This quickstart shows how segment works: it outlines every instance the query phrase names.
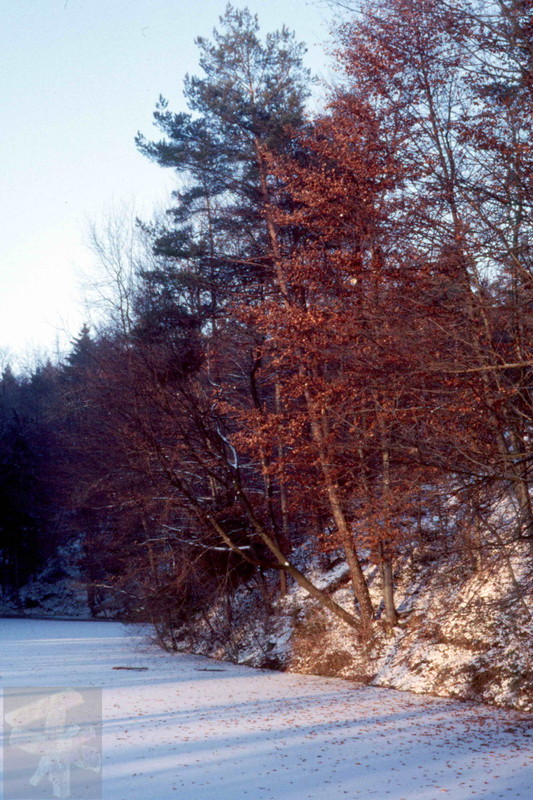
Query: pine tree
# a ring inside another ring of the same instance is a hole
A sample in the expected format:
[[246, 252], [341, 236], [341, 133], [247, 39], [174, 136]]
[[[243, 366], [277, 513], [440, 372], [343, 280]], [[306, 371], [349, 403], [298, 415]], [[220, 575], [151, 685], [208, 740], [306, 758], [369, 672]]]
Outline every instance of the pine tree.
[[214, 320], [232, 291], [243, 284], [258, 291], [272, 269], [272, 255], [265, 220], [269, 175], [265, 159], [266, 149], [281, 152], [289, 146], [288, 128], [302, 127], [304, 120], [304, 106], [309, 94], [310, 76], [302, 61], [305, 49], [285, 27], [260, 39], [258, 19], [246, 9], [238, 10], [228, 5], [212, 40], [197, 38], [202, 76], [186, 76], [184, 92], [190, 113], [171, 113], [166, 99], [160, 98], [155, 114], [155, 123], [165, 137], [158, 142], [149, 142], [139, 133], [137, 143], [141, 152], [162, 166], [174, 169], [181, 179], [181, 187], [173, 194], [178, 204], [169, 210], [170, 226], [153, 226], [156, 253], [171, 260], [162, 272], [152, 277], [173, 286], [176, 293], [195, 285], [198, 293], [198, 312]]

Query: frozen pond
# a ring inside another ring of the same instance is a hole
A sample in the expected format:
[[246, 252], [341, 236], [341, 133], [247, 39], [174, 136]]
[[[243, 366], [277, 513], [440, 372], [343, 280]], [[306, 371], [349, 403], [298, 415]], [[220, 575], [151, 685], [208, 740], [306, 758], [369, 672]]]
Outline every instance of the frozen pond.
[[[342, 798], [376, 798], [380, 800], [498, 800], [531, 800], [533, 796], [533, 727], [523, 714], [376, 688], [361, 687], [341, 680], [270, 672], [221, 663], [195, 656], [169, 655], [147, 644], [145, 639], [118, 623], [13, 619], [0, 620], [0, 674], [4, 690], [20, 687], [103, 688], [102, 776], [104, 800], [167, 800], [174, 797], [186, 800], [338, 800]], [[53, 797], [50, 783], [48, 793], [41, 797]]]

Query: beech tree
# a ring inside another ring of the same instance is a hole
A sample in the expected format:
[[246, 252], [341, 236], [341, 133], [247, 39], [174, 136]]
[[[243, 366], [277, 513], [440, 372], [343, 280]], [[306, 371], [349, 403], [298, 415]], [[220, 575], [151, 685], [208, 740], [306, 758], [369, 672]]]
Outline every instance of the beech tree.
[[[279, 374], [282, 406], [263, 420], [263, 436], [268, 440], [275, 431], [285, 444], [284, 471], [299, 477], [289, 485], [293, 502], [316, 503], [319, 497], [333, 524], [333, 530], [319, 534], [323, 547], [343, 547], [364, 626], [368, 628], [374, 615], [358, 549], [372, 548], [382, 567], [387, 618], [391, 624], [396, 620], [392, 591], [391, 557], [400, 534], [390, 528], [395, 513], [408, 520], [406, 480], [391, 482], [391, 454], [399, 421], [408, 426], [415, 393], [404, 351], [394, 348], [400, 337], [398, 325], [406, 308], [398, 308], [396, 293], [403, 290], [406, 279], [391, 252], [390, 227], [391, 203], [386, 201], [402, 181], [401, 165], [397, 162], [391, 141], [386, 150], [380, 136], [380, 123], [369, 107], [345, 96], [331, 110], [331, 115], [317, 122], [313, 136], [303, 140], [308, 156], [301, 166], [287, 159], [280, 170], [284, 192], [289, 192], [296, 210], [277, 214], [277, 225], [298, 227], [299, 247], [280, 262], [285, 291], [251, 315], [264, 336], [264, 351]], [[256, 438], [252, 432], [248, 439], [253, 447]], [[396, 502], [401, 490], [404, 503]], [[250, 427], [245, 420], [243, 437]]]
[[[283, 413], [272, 413], [262, 423], [262, 448], [273, 434], [285, 440], [284, 470], [307, 476], [307, 487], [291, 486], [291, 494], [308, 500], [313, 491], [327, 498], [336, 540], [344, 547], [363, 618], [368, 623], [373, 615], [354, 540], [374, 548], [381, 562], [387, 618], [394, 623], [391, 556], [413, 524], [415, 498], [429, 509], [440, 503], [440, 493], [462, 487], [463, 502], [475, 502], [482, 516], [479, 488], [492, 486], [494, 502], [507, 486], [509, 500], [518, 502], [518, 537], [530, 538], [530, 504], [528, 479], [529, 395], [530, 353], [526, 343], [530, 322], [528, 265], [530, 144], [526, 21], [522, 4], [445, 5], [447, 4], [381, 1], [362, 4], [360, 18], [344, 27], [342, 56], [349, 82], [334, 98], [329, 113], [302, 144], [308, 149], [305, 164], [285, 159], [279, 173], [294, 208], [289, 214], [273, 212], [279, 233], [283, 226], [299, 228], [298, 248], [278, 260], [280, 294], [248, 316], [264, 335], [263, 358], [270, 358], [281, 379]], [[242, 434], [254, 447], [260, 440], [249, 418]]]
[[429, 437], [413, 442], [423, 460], [464, 485], [466, 498], [472, 487], [491, 487], [494, 501], [505, 491], [508, 505], [518, 505], [514, 538], [531, 541], [531, 503], [528, 474], [530, 459], [528, 443], [531, 419], [529, 383], [530, 367], [530, 256], [528, 244], [531, 235], [530, 20], [527, 2], [472, 2], [448, 3], [377, 0], [359, 5], [360, 15], [342, 31], [342, 57], [351, 84], [347, 94], [364, 99], [383, 120], [382, 141], [404, 137], [396, 158], [405, 178], [391, 213], [397, 249], [406, 266], [424, 267], [429, 280], [417, 282], [416, 290], [428, 336], [418, 347], [418, 362], [424, 365], [428, 387], [440, 375], [440, 390], [446, 399], [434, 415]]

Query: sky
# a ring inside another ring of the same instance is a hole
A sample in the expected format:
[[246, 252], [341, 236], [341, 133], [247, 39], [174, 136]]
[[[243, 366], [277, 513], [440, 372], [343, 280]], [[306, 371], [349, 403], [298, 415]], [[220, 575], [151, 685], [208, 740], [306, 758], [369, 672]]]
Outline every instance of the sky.
[[[224, 0], [0, 0], [0, 90], [2, 101], [0, 124], [0, 370], [7, 360], [30, 365], [44, 355], [66, 350], [88, 315], [83, 306], [83, 289], [95, 268], [95, 259], [87, 245], [89, 224], [101, 221], [113, 210], [125, 204], [146, 220], [156, 206], [164, 207], [175, 182], [171, 174], [138, 154], [133, 139], [139, 130], [149, 138], [158, 137], [151, 118], [158, 95], [167, 97], [171, 111], [184, 108], [181, 94], [185, 73], [198, 74], [198, 51], [193, 39], [200, 35], [209, 37], [225, 7]], [[264, 33], [287, 24], [308, 47], [307, 64], [321, 79], [330, 80], [331, 70], [325, 52], [329, 44], [332, 13], [325, 0], [235, 0], [233, 6], [246, 6], [257, 15]]]

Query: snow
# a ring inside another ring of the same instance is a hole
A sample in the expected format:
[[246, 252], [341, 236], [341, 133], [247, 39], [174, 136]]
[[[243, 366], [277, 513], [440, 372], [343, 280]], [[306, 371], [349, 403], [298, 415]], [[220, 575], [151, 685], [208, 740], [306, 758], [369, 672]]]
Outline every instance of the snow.
[[[533, 718], [516, 712], [361, 685], [337, 679], [265, 671], [216, 661], [200, 656], [167, 654], [148, 643], [142, 632], [133, 632], [119, 623], [17, 619], [0, 619], [0, 673], [3, 687], [103, 687], [103, 728], [102, 751], [104, 800], [163, 800], [174, 797], [184, 800], [336, 800], [374, 797], [378, 800], [467, 800], [472, 797], [481, 800], [531, 800], [533, 779]], [[116, 666], [147, 668], [142, 670], [115, 670]]]
[[[533, 590], [529, 554], [518, 550], [509, 562], [496, 556], [486, 558], [482, 569], [458, 563], [453, 554], [422, 564], [398, 559], [395, 596], [401, 619], [392, 631], [379, 619], [374, 628], [372, 642], [368, 648], [361, 647], [352, 631], [343, 623], [311, 602], [300, 588], [293, 587], [277, 608], [291, 617], [293, 632], [284, 654], [281, 648], [273, 648], [284, 667], [296, 672], [359, 680], [380, 687], [489, 703], [529, 713], [533, 711]], [[353, 594], [347, 582], [339, 584], [338, 571], [317, 566], [313, 570], [314, 579], [329, 590], [335, 601], [349, 610], [353, 610]], [[382, 586], [374, 567], [366, 565], [365, 570], [374, 607], [380, 612], [382, 608]], [[203, 645], [202, 654], [215, 655]]]
[[82, 580], [82, 572], [80, 568], [80, 562], [83, 553], [80, 538], [58, 548], [56, 554], [48, 559], [40, 571], [20, 589], [17, 596], [0, 595], [0, 613], [9, 616], [18, 614], [22, 607], [26, 612], [40, 616], [58, 616], [89, 619], [90, 615], [87, 599], [87, 592]]

